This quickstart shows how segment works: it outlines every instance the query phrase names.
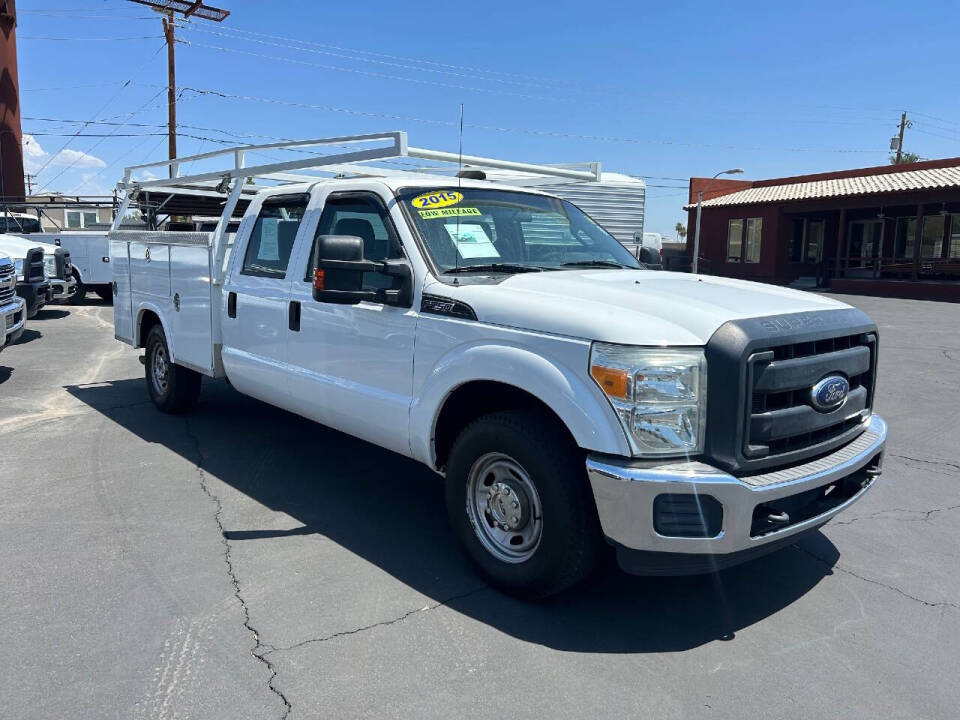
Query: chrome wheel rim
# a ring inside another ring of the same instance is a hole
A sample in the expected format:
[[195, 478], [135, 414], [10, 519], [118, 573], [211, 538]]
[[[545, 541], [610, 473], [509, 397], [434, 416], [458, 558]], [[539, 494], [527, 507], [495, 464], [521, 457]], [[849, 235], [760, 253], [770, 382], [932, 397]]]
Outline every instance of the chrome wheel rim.
[[151, 378], [156, 392], [160, 395], [166, 395], [168, 386], [169, 363], [165, 348], [161, 345], [157, 345], [154, 350], [151, 365]]
[[510, 563], [521, 563], [533, 556], [539, 545], [542, 533], [542, 507], [536, 487], [529, 475], [517, 461], [503, 453], [489, 453], [479, 458], [471, 467], [467, 484], [466, 509], [476, 536], [487, 551], [499, 560]]

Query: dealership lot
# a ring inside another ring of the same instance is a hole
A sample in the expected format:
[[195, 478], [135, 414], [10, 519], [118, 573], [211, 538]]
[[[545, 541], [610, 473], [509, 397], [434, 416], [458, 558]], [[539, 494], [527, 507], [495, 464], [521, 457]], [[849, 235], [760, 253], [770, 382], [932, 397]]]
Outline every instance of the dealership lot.
[[112, 309], [97, 303], [43, 310], [18, 344], [0, 354], [0, 612], [5, 715], [20, 718], [518, 717], [742, 717], [752, 714], [777, 717], [952, 718], [960, 704], [956, 651], [960, 644], [960, 473], [957, 420], [960, 403], [960, 305], [846, 296], [881, 327], [877, 410], [891, 424], [884, 476], [860, 503], [816, 534], [779, 553], [708, 578], [635, 578], [608, 566], [583, 586], [543, 604], [524, 604], [484, 587], [460, 553], [447, 526], [439, 478], [420, 465], [240, 395], [223, 382], [206, 382], [198, 411], [183, 417], [162, 416], [149, 403], [136, 353], [113, 339]]

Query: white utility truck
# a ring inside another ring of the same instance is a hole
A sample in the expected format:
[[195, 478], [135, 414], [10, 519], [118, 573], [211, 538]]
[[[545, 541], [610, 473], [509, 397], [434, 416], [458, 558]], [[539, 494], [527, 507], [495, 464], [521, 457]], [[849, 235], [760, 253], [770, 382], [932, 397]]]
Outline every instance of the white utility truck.
[[0, 252], [0, 352], [5, 347], [12, 344], [18, 340], [22, 334], [26, 323], [26, 308], [25, 301], [16, 294], [17, 274], [13, 262], [10, 257]]
[[[146, 389], [162, 412], [187, 411], [197, 400], [202, 377], [226, 377], [236, 390], [420, 461], [443, 476], [448, 512], [455, 533], [487, 581], [525, 597], [544, 597], [585, 578], [605, 544], [614, 547], [622, 568], [640, 574], [711, 572], [793, 542], [858, 500], [879, 476], [887, 426], [873, 411], [878, 329], [863, 312], [825, 297], [736, 279], [645, 271], [624, 247], [571, 203], [542, 191], [493, 184], [471, 169], [469, 178], [408, 173], [389, 161], [405, 158], [513, 170], [594, 182], [594, 172], [479, 158], [410, 147], [403, 132], [228, 149], [126, 170], [120, 218], [141, 194], [192, 196], [198, 215], [223, 207], [214, 232], [113, 232], [111, 238], [116, 338], [145, 350]], [[285, 155], [272, 163], [248, 168], [246, 158], [252, 153]], [[211, 170], [180, 177], [179, 168], [223, 160]], [[235, 237], [224, 232], [232, 218], [243, 216]], [[164, 179], [133, 180], [146, 168]]]
[[18, 207], [32, 208], [38, 215], [5, 209], [0, 214], [0, 230], [10, 235], [22, 237], [35, 245], [44, 244], [54, 247], [44, 247], [48, 266], [47, 272], [54, 290], [54, 298], [79, 303], [83, 301], [88, 291], [97, 293], [104, 301], [111, 301], [112, 273], [109, 266], [109, 243], [106, 230], [79, 230], [70, 228], [49, 230], [43, 228], [39, 217], [53, 207], [62, 207], [51, 202], [34, 205], [25, 204]]

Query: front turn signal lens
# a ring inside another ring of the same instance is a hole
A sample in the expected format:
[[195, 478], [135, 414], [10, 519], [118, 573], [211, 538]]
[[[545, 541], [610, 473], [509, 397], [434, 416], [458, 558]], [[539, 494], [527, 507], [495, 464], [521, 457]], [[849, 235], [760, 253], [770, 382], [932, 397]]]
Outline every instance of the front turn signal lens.
[[606, 367], [597, 365], [591, 366], [591, 374], [596, 381], [608, 396], [625, 399], [628, 397], [628, 371], [624, 369]]

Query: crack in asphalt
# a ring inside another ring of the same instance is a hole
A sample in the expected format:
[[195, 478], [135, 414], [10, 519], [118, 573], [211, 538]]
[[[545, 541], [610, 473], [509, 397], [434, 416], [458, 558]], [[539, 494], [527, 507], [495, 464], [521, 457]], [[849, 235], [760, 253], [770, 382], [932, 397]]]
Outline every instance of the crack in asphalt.
[[[835, 521], [830, 524], [834, 526], [849, 525], [863, 520], [878, 519], [883, 519], [892, 520], [900, 522], [925, 522], [933, 515], [938, 513], [954, 511], [960, 509], [960, 504], [956, 505], [928, 510], [892, 509], [884, 510], [862, 516], [854, 517], [847, 520]], [[917, 515], [920, 517], [899, 517], [891, 514]]]
[[897, 454], [892, 454], [891, 452], [890, 456], [895, 457], [899, 459], [926, 464], [943, 466], [955, 469], [960, 471], [960, 463], [956, 463], [943, 460], [932, 460]]
[[831, 563], [830, 561], [811, 551], [803, 547], [798, 544], [794, 544], [793, 547], [813, 559], [821, 563], [829, 569], [838, 571], [856, 578], [862, 581], [879, 586], [894, 592], [908, 599], [928, 607], [950, 607], [960, 610], [960, 603], [956, 603], [947, 601], [930, 601], [911, 594], [896, 586], [863, 576], [853, 571]]
[[340, 637], [358, 634], [376, 628], [400, 623], [412, 616], [417, 614], [434, 610], [440, 607], [446, 606], [455, 601], [471, 596], [488, 589], [489, 585], [483, 585], [466, 592], [454, 595], [438, 602], [408, 611], [394, 618], [378, 622], [348, 630], [340, 631], [321, 637], [307, 639], [290, 646], [270, 649], [266, 654], [297, 649], [304, 646], [328, 641]]
[[251, 651], [251, 655], [266, 666], [270, 673], [268, 687], [283, 703], [285, 708], [280, 720], [286, 720], [293, 708], [286, 695], [274, 684], [279, 672], [274, 665], [265, 655], [276, 650], [273, 646], [262, 642], [258, 630], [252, 625], [248, 606], [241, 592], [239, 580], [233, 565], [231, 554], [232, 548], [226, 536], [222, 520], [223, 505], [221, 499], [211, 491], [207, 483], [207, 476], [203, 467], [205, 459], [199, 439], [190, 426], [189, 418], [185, 418], [185, 434], [193, 441], [197, 457], [196, 468], [199, 474], [201, 490], [216, 504], [215, 519], [224, 549], [223, 557], [230, 580], [234, 588], [234, 596], [240, 604], [243, 614], [243, 626], [252, 634], [255, 644]]

